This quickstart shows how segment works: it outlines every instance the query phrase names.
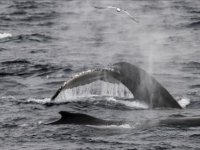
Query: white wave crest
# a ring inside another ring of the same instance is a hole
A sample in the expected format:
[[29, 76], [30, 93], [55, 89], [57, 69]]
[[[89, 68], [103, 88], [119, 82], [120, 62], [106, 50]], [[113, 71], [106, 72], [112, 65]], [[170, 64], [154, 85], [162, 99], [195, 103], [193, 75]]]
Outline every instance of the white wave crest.
[[93, 125], [87, 125], [87, 126], [96, 128], [105, 129], [105, 128], [108, 129], [114, 129], [121, 128], [128, 129], [132, 129], [136, 127], [129, 125], [131, 124], [123, 124], [121, 125], [101, 125], [97, 126]]
[[50, 103], [51, 101], [51, 99], [49, 98], [38, 99], [36, 98], [30, 98], [26, 101], [29, 102], [33, 102], [43, 104]]
[[190, 104], [191, 100], [185, 97], [184, 97], [179, 100], [178, 101], [179, 105], [183, 108], [184, 108], [188, 105]]
[[128, 107], [139, 109], [147, 109], [150, 107], [146, 104], [135, 100], [133, 101], [118, 100], [113, 97], [108, 97], [107, 100], [110, 101], [111, 101], [122, 104]]
[[2, 96], [1, 99], [13, 99], [11, 100], [17, 99], [13, 96]]
[[12, 34], [10, 33], [0, 33], [0, 39], [11, 37], [12, 37]]

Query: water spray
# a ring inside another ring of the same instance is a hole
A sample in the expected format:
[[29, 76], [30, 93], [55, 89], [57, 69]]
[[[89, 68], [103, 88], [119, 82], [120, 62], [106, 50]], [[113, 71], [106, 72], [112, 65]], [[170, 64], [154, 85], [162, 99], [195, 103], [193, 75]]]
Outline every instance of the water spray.
[[122, 12], [128, 16], [131, 20], [137, 23], [139, 23], [139, 21], [134, 18], [130, 13], [123, 9], [116, 7], [112, 6], [108, 6], [102, 7], [96, 6], [93, 8], [100, 9], [114, 9], [118, 12]]

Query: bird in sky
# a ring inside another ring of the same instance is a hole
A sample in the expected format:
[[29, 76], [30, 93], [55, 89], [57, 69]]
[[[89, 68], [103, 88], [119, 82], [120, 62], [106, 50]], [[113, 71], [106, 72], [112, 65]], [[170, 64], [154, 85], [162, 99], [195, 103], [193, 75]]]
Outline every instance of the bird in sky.
[[118, 12], [122, 12], [126, 14], [130, 19], [137, 23], [139, 23], [139, 21], [137, 20], [128, 12], [127, 11], [117, 7], [111, 6], [107, 6], [103, 7], [99, 6], [95, 6], [96, 9], [114, 9]]

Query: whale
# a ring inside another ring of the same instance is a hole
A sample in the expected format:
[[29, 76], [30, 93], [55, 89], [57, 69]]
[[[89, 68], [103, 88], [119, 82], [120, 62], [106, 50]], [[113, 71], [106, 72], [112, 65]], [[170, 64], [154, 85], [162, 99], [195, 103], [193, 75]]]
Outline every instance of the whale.
[[[127, 124], [127, 122], [123, 121], [110, 120], [106, 120], [91, 116], [91, 115], [80, 113], [75, 113], [64, 111], [60, 111], [59, 113], [61, 116], [62, 117], [58, 120], [47, 124], [50, 125], [59, 125], [66, 124], [79, 125], [83, 125], [102, 126], [108, 126], [112, 125], [121, 126], [119, 125]], [[146, 127], [146, 128], [154, 126], [158, 126], [177, 127], [196, 127], [200, 126], [200, 117], [194, 116], [196, 117], [187, 117], [184, 116], [180, 117], [170, 117], [162, 119], [156, 120], [147, 120], [143, 123], [144, 125], [141, 124], [142, 127]], [[130, 122], [129, 123], [130, 125]]]
[[76, 87], [81, 86], [94, 82], [98, 80], [107, 82], [112, 83], [120, 83], [127, 87], [133, 95], [135, 100], [136, 99], [148, 105], [150, 109], [159, 108], [175, 108], [180, 109], [182, 108], [169, 92], [152, 76], [150, 75], [144, 70], [132, 64], [125, 62], [120, 62], [112, 65], [106, 68], [99, 68], [82, 72], [63, 83], [63, 84], [56, 92], [52, 97], [51, 100], [52, 102], [59, 98], [60, 93], [61, 94], [67, 89], [75, 88]]
[[64, 111], [60, 111], [59, 113], [61, 116], [62, 117], [58, 120], [54, 122], [48, 124], [53, 125], [66, 124], [83, 125], [97, 125], [95, 126], [104, 125], [120, 125], [124, 123], [122, 121], [118, 121], [106, 120], [101, 119], [85, 114], [79, 113], [75, 113]]
[[[82, 72], [63, 83], [63, 84], [56, 92], [52, 97], [51, 102], [56, 101], [59, 96], [63, 92], [67, 89], [69, 89], [80, 86], [88, 84], [99, 80], [112, 83], [121, 83], [129, 89], [136, 99], [147, 104], [150, 109], [159, 108], [173, 108], [180, 109], [182, 108], [169, 92], [152, 76], [142, 69], [136, 66], [126, 62], [120, 62], [112, 65], [108, 68], [99, 68]], [[80, 113], [76, 113], [64, 111], [60, 111], [61, 119], [48, 124], [51, 125], [65, 124], [82, 125], [93, 125], [97, 126], [104, 125], [122, 125], [127, 122], [112, 120], [106, 120], [102, 119], [86, 114]], [[162, 126], [183, 127], [196, 127], [200, 126], [200, 117], [196, 116], [183, 116], [179, 116], [155, 119], [146, 121], [144, 126]]]
[[192, 117], [194, 116], [190, 117], [169, 117], [165, 119], [162, 119], [159, 121], [159, 125], [162, 126], [168, 126], [183, 127], [199, 127], [200, 125], [200, 117], [196, 116]]

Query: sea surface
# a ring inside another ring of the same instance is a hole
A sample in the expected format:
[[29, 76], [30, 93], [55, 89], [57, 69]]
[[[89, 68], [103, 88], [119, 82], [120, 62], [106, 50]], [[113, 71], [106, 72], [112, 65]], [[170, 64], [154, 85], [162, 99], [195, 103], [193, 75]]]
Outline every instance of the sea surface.
[[[63, 150], [86, 149], [91, 150], [110, 149], [161, 150], [174, 149], [179, 150], [200, 149], [200, 127], [178, 127], [148, 126], [144, 123], [148, 120], [154, 121], [171, 116], [200, 116], [200, 0], [194, 0], [72, 0], [0, 0], [0, 115], [0, 150]], [[90, 97], [74, 98], [63, 103], [49, 104], [50, 99], [63, 82], [80, 72], [99, 67], [104, 67], [120, 61], [128, 62], [142, 68], [157, 79], [176, 99], [190, 103], [183, 109], [161, 109], [151, 110], [135, 103], [128, 103], [115, 97]], [[117, 126], [103, 126], [65, 125], [44, 125], [60, 118], [58, 111], [64, 111], [84, 113], [103, 119], [124, 121], [125, 125]], [[127, 14], [114, 8], [107, 8], [107, 6], [118, 7], [128, 12], [137, 22], [133, 21]]]

